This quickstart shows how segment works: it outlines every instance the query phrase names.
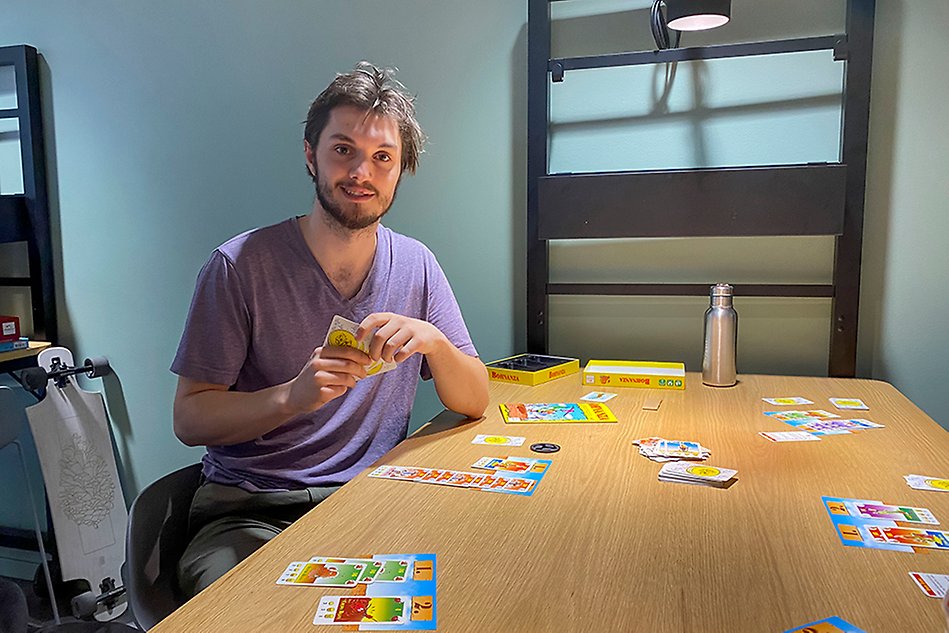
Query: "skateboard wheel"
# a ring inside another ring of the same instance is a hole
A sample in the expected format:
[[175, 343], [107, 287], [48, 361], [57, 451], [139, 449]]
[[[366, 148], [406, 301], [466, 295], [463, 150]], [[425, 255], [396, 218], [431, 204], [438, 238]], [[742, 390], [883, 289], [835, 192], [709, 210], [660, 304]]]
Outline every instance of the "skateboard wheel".
[[84, 367], [88, 374], [88, 377], [93, 378], [101, 377], [112, 373], [112, 370], [108, 358], [102, 356], [89, 358], [84, 361]]
[[22, 371], [21, 376], [27, 387], [32, 390], [37, 390], [46, 387], [48, 380], [48, 373], [43, 367], [30, 367]]
[[97, 596], [91, 591], [87, 591], [74, 596], [71, 601], [71, 605], [74, 617], [81, 619], [87, 618], [93, 615], [96, 611], [98, 607], [97, 600]]

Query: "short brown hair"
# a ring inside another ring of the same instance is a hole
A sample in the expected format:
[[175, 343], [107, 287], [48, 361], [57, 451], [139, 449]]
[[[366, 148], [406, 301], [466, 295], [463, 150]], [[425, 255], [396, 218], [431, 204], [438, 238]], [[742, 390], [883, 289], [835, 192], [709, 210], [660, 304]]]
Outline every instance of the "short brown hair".
[[415, 117], [414, 97], [408, 93], [404, 85], [393, 78], [395, 69], [383, 69], [363, 60], [351, 72], [339, 74], [321, 94], [310, 105], [304, 129], [304, 138], [315, 150], [320, 136], [328, 121], [330, 113], [337, 106], [354, 106], [373, 114], [390, 117], [398, 123], [402, 147], [401, 152], [401, 171], [415, 172], [425, 139], [424, 134]]

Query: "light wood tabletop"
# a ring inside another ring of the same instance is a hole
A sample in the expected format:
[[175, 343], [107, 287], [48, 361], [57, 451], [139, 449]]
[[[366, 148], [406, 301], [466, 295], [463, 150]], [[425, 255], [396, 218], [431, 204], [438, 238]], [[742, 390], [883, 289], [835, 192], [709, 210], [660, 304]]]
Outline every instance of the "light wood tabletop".
[[[614, 389], [619, 395], [607, 403], [620, 420], [617, 424], [503, 424], [497, 405], [503, 402], [575, 402], [588, 391], [577, 374], [535, 387], [491, 383], [492, 402], [482, 421], [466, 421], [445, 412], [385, 456], [379, 463], [464, 470], [482, 456], [550, 457], [553, 463], [532, 497], [525, 497], [419, 483], [369, 478], [363, 473], [162, 623], [153, 631], [309, 631], [320, 596], [346, 594], [342, 589], [278, 586], [274, 582], [289, 563], [319, 555], [357, 557], [375, 554], [436, 553], [438, 630], [449, 633], [614, 631], [685, 632], [777, 632], [835, 615], [868, 632], [943, 632], [945, 625], [938, 600], [924, 596], [907, 574], [913, 572], [949, 574], [949, 551], [886, 551], [842, 546], [820, 497], [845, 497], [927, 508], [949, 529], [949, 493], [913, 490], [902, 479], [907, 474], [949, 477], [949, 434], [888, 383], [868, 380], [744, 375], [732, 389], [703, 387], [700, 375], [688, 373], [686, 390]], [[650, 436], [699, 441], [712, 451], [707, 464], [738, 470], [738, 481], [726, 490], [657, 481], [660, 465], [640, 456], [631, 440]], [[773, 443], [758, 435], [759, 431], [791, 431], [792, 427], [762, 414], [767, 410], [817, 408], [882, 424], [886, 427], [803, 442]], [[528, 442], [520, 449], [471, 444], [480, 433], [526, 436]], [[804, 396], [816, 404], [804, 407], [774, 407], [762, 397]], [[861, 398], [870, 411], [836, 411], [829, 397]], [[562, 447], [558, 453], [540, 456], [527, 449], [531, 442], [555, 442]], [[658, 411], [643, 410], [644, 400], [662, 398]]]

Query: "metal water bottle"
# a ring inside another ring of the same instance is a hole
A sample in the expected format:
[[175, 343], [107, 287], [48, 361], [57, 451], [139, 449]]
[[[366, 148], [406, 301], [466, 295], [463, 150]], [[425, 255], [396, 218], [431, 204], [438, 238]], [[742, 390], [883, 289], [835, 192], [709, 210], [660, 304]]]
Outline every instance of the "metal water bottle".
[[703, 365], [703, 383], [710, 386], [721, 387], [734, 386], [736, 382], [737, 323], [738, 317], [733, 305], [733, 286], [721, 283], [711, 287], [710, 294], [710, 306], [705, 314], [704, 323], [705, 327]]

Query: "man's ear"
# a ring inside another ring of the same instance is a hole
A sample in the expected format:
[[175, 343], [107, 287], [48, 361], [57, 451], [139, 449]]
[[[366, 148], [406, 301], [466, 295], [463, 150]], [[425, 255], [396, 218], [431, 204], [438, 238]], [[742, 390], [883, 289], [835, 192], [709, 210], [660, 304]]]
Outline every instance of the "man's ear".
[[304, 146], [305, 158], [308, 170], [312, 177], [316, 178], [315, 169], [315, 161], [314, 150], [308, 141], [304, 140]]

